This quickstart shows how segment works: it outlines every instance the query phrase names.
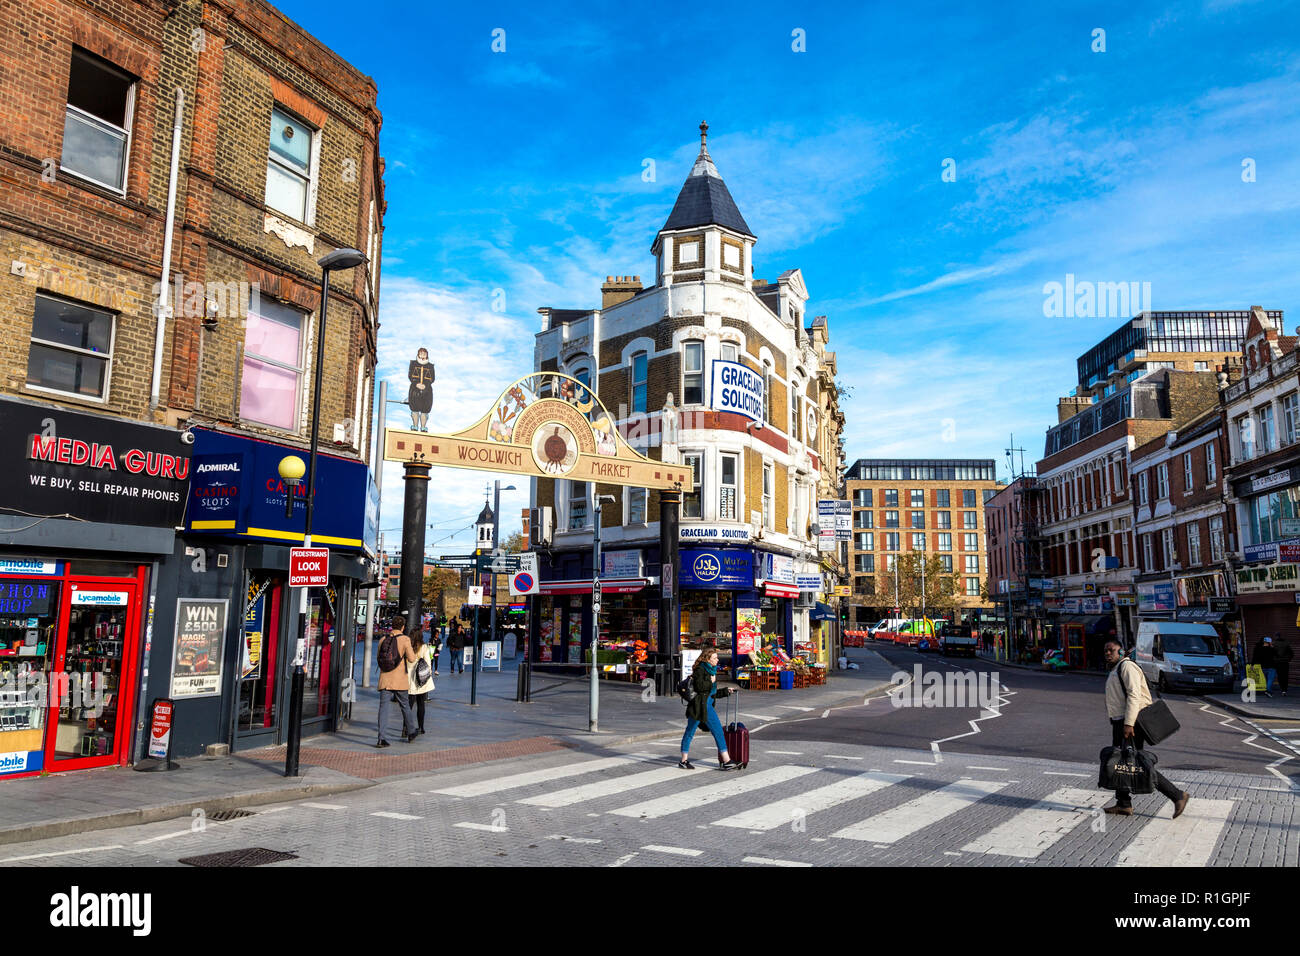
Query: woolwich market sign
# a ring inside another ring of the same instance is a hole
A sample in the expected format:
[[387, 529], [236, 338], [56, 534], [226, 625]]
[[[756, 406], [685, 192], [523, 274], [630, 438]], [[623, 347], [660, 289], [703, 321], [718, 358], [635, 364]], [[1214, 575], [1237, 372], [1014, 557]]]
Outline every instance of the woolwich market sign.
[[390, 427], [385, 432], [385, 459], [400, 462], [419, 461], [433, 465], [667, 490], [689, 484], [691, 472], [683, 465], [668, 465], [639, 455], [619, 435], [613, 417], [587, 387], [573, 377], [545, 371], [524, 376], [503, 392], [489, 413], [467, 429], [453, 434], [435, 434]]

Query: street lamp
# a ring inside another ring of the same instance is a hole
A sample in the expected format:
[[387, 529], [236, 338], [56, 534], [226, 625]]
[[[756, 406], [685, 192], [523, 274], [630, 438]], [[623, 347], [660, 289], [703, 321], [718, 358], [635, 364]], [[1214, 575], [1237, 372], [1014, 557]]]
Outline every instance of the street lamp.
[[[320, 323], [316, 332], [317, 342], [314, 376], [310, 447], [305, 494], [306, 504], [304, 547], [311, 547], [322, 381], [327, 310], [329, 273], [335, 270], [350, 269], [367, 262], [366, 256], [357, 249], [341, 248], [317, 260], [322, 270], [320, 300]], [[297, 777], [302, 726], [302, 708], [305, 679], [306, 621], [308, 589], [303, 587], [299, 597], [298, 634], [291, 691], [285, 777]], [[301, 459], [290, 455], [280, 463], [281, 475], [288, 481], [285, 470], [287, 464], [290, 471], [297, 470], [296, 482], [302, 480]], [[292, 494], [287, 513], [292, 514]]]
[[281, 479], [286, 486], [286, 518], [292, 518], [294, 500], [297, 494], [298, 487], [301, 483], [306, 470], [306, 465], [300, 457], [295, 455], [283, 457], [278, 465], [278, 471]]
[[590, 691], [589, 732], [595, 733], [598, 729], [598, 716], [599, 700], [597, 660], [598, 656], [599, 616], [601, 605], [601, 542], [602, 502], [607, 501], [613, 502], [617, 500], [613, 495], [595, 495], [594, 516], [595, 520], [593, 542], [593, 593], [592, 612]]
[[[500, 517], [499, 503], [501, 490], [512, 491], [517, 490], [512, 484], [502, 488], [498, 478], [494, 483], [493, 522], [491, 557], [494, 563], [499, 543]], [[497, 620], [497, 591], [494, 571], [489, 571], [489, 585], [492, 591], [489, 628], [489, 639], [495, 639]], [[476, 705], [476, 678], [479, 667], [480, 648], [478, 638], [477, 626], [475, 632], [475, 644], [471, 678], [471, 705]]]

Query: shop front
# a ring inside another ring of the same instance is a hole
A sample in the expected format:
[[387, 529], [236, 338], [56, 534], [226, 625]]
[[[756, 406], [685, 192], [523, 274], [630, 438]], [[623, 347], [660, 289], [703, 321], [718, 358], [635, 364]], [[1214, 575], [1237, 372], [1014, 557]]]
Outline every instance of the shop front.
[[[174, 633], [155, 652], [153, 664], [169, 678], [168, 695], [176, 702], [177, 754], [200, 752], [206, 743], [227, 742], [235, 751], [284, 742], [288, 735], [287, 715], [293, 668], [301, 628], [305, 669], [303, 736], [337, 730], [345, 682], [351, 679], [352, 643], [356, 638], [355, 611], [363, 582], [370, 582], [377, 535], [378, 501], [373, 481], [364, 462], [318, 454], [312, 545], [330, 548], [329, 586], [305, 589], [288, 588], [290, 546], [301, 543], [305, 522], [305, 498], [294, 499], [289, 517], [289, 493], [277, 474], [281, 457], [307, 454], [303, 449], [205, 429], [196, 429], [193, 482], [185, 521], [184, 556], [189, 557], [167, 598], [176, 608]], [[233, 595], [227, 606], [214, 611], [212, 603]]]
[[1249, 546], [1246, 550], [1246, 560], [1256, 562], [1236, 570], [1236, 602], [1240, 612], [1240, 629], [1225, 628], [1225, 637], [1233, 641], [1241, 661], [1248, 663], [1265, 636], [1276, 636], [1284, 639], [1294, 647], [1300, 645], [1300, 563], [1278, 559], [1296, 557], [1294, 550], [1300, 547], [1300, 542], [1258, 546]]
[[762, 597], [755, 587], [754, 552], [749, 549], [731, 548], [682, 549], [679, 553], [680, 620], [679, 629], [683, 673], [688, 673], [701, 653], [707, 650], [717, 650], [720, 668], [729, 671], [734, 678], [739, 664], [763, 645], [763, 633], [776, 633], [779, 610], [773, 605], [763, 606]]
[[176, 527], [183, 512], [190, 467], [189, 449], [178, 431], [5, 399], [0, 400], [0, 446], [7, 448], [9, 465], [0, 474], [0, 623], [0, 777], [130, 764], [143, 711], [142, 654], [148, 640], [157, 581], [172, 569]]

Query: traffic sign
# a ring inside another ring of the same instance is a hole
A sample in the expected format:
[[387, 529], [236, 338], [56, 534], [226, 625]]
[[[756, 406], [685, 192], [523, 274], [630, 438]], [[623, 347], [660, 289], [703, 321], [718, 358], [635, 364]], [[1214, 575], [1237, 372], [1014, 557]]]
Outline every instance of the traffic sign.
[[592, 592], [593, 598], [593, 614], [597, 615], [601, 612], [602, 598], [601, 582], [599, 578], [593, 579], [593, 588]]
[[300, 548], [290, 548], [289, 576], [288, 587], [327, 587], [329, 583], [329, 550], [325, 548]]
[[509, 574], [521, 570], [524, 566], [524, 556], [520, 554], [502, 552], [497, 554], [486, 554], [478, 555], [475, 559], [475, 569], [481, 573]]
[[479, 586], [472, 586], [468, 588], [468, 595], [467, 604], [473, 606], [479, 606], [483, 605], [483, 587]]
[[533, 572], [521, 570], [510, 576], [510, 593], [515, 596], [523, 596], [538, 593], [538, 582], [537, 577]]

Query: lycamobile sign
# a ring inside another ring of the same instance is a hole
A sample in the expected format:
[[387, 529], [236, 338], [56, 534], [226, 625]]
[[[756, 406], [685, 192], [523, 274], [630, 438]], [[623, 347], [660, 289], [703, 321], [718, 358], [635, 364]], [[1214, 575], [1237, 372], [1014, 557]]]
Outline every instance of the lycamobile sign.
[[763, 418], [764, 396], [764, 378], [741, 363], [719, 360], [714, 360], [712, 364], [712, 383], [710, 391], [710, 408], [716, 411], [732, 412], [760, 422]]

